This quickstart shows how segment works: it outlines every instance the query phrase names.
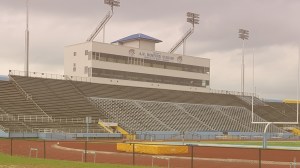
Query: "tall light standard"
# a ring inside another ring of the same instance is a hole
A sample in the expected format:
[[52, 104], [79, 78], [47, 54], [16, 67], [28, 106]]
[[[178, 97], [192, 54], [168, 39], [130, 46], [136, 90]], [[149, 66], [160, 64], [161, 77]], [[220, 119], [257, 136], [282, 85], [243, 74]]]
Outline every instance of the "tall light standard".
[[[110, 6], [111, 6], [112, 15], [114, 12], [114, 7], [120, 7], [120, 1], [118, 0], [104, 0], [104, 3]], [[104, 24], [103, 31], [103, 43], [105, 43], [105, 26]]]
[[195, 24], [199, 24], [199, 14], [194, 13], [190, 12], [187, 12], [187, 22], [191, 23], [193, 26], [194, 29]]
[[104, 0], [104, 3], [111, 6], [112, 13], [113, 11], [114, 6], [115, 7], [119, 7], [120, 5], [120, 1], [118, 0]]
[[241, 92], [243, 96], [244, 94], [244, 77], [245, 73], [244, 58], [244, 41], [249, 39], [249, 32], [248, 30], [240, 29], [239, 30], [239, 39], [240, 37], [243, 41], [242, 55], [242, 59], [241, 74]]
[[24, 68], [25, 74], [23, 75], [28, 76], [29, 72], [29, 30], [28, 26], [29, 28], [28, 23], [29, 19], [28, 12], [28, 0], [26, 0], [26, 23], [25, 38], [25, 63]]
[[184, 39], [183, 44], [183, 55], [185, 55], [186, 44], [186, 40], [190, 35], [194, 30], [195, 24], [199, 24], [199, 14], [194, 13], [190, 12], [187, 12], [187, 22], [191, 23], [193, 25], [193, 29], [192, 29], [190, 34], [188, 32], [187, 38]]
[[183, 45], [183, 55], [185, 55], [185, 51], [186, 41], [187, 39], [194, 31], [195, 24], [199, 24], [199, 14], [194, 13], [190, 12], [187, 12], [187, 22], [191, 23], [193, 26], [193, 28], [190, 28], [184, 35], [181, 39], [177, 41], [175, 45], [170, 49], [169, 53], [174, 53], [177, 49], [179, 47], [182, 45]]

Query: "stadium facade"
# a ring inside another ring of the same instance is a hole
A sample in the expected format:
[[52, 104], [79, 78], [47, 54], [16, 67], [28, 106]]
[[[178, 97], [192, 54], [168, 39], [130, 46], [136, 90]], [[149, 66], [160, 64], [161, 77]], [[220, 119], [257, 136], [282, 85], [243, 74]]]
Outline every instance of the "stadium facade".
[[156, 51], [155, 48], [155, 44], [162, 41], [143, 34], [135, 34], [116, 41], [111, 44], [96, 42], [88, 42], [65, 47], [64, 57], [65, 65], [65, 75], [87, 77], [91, 78], [92, 82], [96, 83], [117, 85], [139, 87], [163, 89], [199, 92], [209, 92], [210, 74], [210, 60], [205, 58], [195, 57]]

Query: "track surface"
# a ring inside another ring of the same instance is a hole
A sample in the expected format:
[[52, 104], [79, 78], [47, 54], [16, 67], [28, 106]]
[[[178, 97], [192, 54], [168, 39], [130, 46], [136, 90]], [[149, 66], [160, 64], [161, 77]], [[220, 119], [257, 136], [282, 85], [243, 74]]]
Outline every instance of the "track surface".
[[[83, 161], [101, 163], [126, 164], [130, 165], [134, 164], [139, 165], [151, 166], [153, 157], [152, 155], [142, 154], [136, 154], [120, 152], [116, 151], [116, 143], [114, 142], [95, 141], [86, 143], [83, 141], [48, 141], [22, 140], [0, 140], [0, 152], [16, 155], [31, 157], [36, 157], [41, 158], [62, 160]], [[261, 156], [262, 168], [287, 168], [294, 159], [300, 161], [300, 151], [284, 150], [261, 150], [261, 154], [258, 149], [237, 148], [219, 147], [193, 147], [193, 166], [196, 168], [241, 168], [239, 167], [248, 168], [259, 168], [259, 155]], [[180, 155], [169, 155], [164, 157], [169, 158], [171, 168], [190, 168], [192, 163], [191, 154], [191, 146], [188, 154]], [[158, 166], [167, 167], [168, 160], [162, 159], [154, 159], [154, 165]]]

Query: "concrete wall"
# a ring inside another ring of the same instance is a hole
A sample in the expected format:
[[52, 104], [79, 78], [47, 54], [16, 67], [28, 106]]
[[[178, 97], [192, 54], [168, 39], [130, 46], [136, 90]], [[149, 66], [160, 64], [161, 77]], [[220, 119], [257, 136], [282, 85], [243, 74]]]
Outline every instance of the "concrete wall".
[[[68, 46], [64, 48], [64, 74], [67, 75], [71, 76], [88, 77], [88, 74], [85, 74], [84, 71], [85, 66], [91, 67], [92, 65], [92, 60], [88, 60], [88, 55], [85, 54], [86, 49], [88, 52], [92, 51], [92, 42], [88, 42], [90, 43], [84, 43], [76, 45]], [[76, 72], [73, 72], [73, 68], [74, 62], [76, 65]], [[74, 52], [76, 52], [76, 56], [74, 56]]]

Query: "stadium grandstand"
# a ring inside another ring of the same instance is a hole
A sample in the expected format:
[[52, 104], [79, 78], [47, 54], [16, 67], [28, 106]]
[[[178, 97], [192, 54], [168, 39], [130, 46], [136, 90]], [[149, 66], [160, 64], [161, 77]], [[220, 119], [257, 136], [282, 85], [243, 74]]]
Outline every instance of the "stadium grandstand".
[[[164, 133], [173, 132], [184, 133], [188, 132], [198, 134], [212, 132], [227, 134], [231, 132], [250, 133], [263, 133], [265, 125], [251, 123], [252, 114], [251, 110], [252, 102], [251, 94], [227, 91], [218, 91], [210, 88], [210, 59], [190, 56], [184, 54], [174, 54], [175, 50], [193, 33], [194, 29], [190, 29], [174, 46], [169, 52], [156, 51], [155, 45], [163, 41], [141, 33], [128, 36], [115, 41], [110, 44], [92, 41], [95, 37], [112, 16], [109, 12], [97, 29], [86, 42], [64, 47], [64, 75], [51, 74], [35, 72], [10, 70], [8, 78], [0, 77], [0, 124], [1, 136], [9, 136], [11, 132], [20, 133], [93, 133], [93, 135], [104, 133], [135, 134], [143, 132], [159, 132]], [[289, 104], [289, 102], [265, 102], [254, 96], [254, 120], [259, 122], [294, 121], [296, 114], [295, 104]], [[268, 132], [277, 133], [287, 133], [283, 126], [270, 125]], [[188, 13], [189, 16], [197, 16], [196, 14]]]
[[[99, 125], [98, 122], [109, 123], [115, 123], [129, 133], [145, 132], [149, 131], [164, 132], [192, 132], [196, 133], [207, 132], [257, 132], [255, 133], [263, 132], [264, 125], [251, 123], [251, 106], [249, 102], [250, 96], [242, 97], [238, 95], [233, 95], [231, 91], [226, 94], [182, 91], [114, 85], [95, 83], [88, 81], [83, 81], [89, 78], [82, 78], [68, 77], [61, 75], [57, 75], [41, 73], [29, 73], [33, 76], [25, 77], [20, 71], [11, 71], [9, 77], [9, 81], [0, 81], [0, 112], [1, 130], [5, 132], [46, 132], [79, 133], [86, 132], [85, 116], [89, 116], [93, 118], [90, 129], [94, 133], [107, 133], [111, 131], [103, 125]], [[255, 110], [254, 121], [291, 121], [296, 113], [295, 106], [284, 102], [280, 103], [264, 102], [256, 97], [254, 102]], [[284, 133], [285, 129], [272, 125], [268, 132]]]

